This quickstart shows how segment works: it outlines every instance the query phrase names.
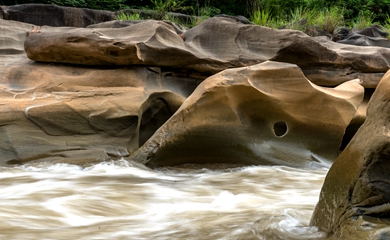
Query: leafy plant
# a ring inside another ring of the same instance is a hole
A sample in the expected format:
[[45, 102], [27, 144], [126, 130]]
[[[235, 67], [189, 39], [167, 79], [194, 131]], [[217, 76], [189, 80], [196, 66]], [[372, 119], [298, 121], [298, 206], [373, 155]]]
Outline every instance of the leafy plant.
[[325, 31], [332, 34], [337, 27], [343, 25], [344, 23], [344, 16], [343, 18], [344, 9], [336, 6], [334, 6], [321, 11], [320, 10], [317, 14], [316, 12], [317, 17], [313, 18], [313, 24], [321, 30]]
[[[386, 32], [390, 32], [390, 16], [387, 14], [385, 19], [383, 25], [382, 25], [384, 29]], [[390, 40], [390, 33], [388, 37]]]
[[191, 19], [191, 22], [189, 26], [187, 27], [193, 27], [199, 24], [205, 20], [220, 13], [220, 9], [213, 7], [208, 7], [204, 6], [206, 7], [198, 7], [197, 13], [196, 11], [194, 15]]
[[303, 31], [304, 32], [309, 32], [313, 25], [314, 20], [317, 11], [313, 10], [304, 9], [303, 7], [298, 7], [293, 11], [292, 11], [290, 15], [289, 22], [286, 27], [286, 28]]
[[186, 1], [180, 0], [165, 0], [167, 1], [161, 0], [152, 0], [150, 1], [154, 4], [153, 8], [157, 13], [157, 14], [156, 18], [159, 20], [163, 20], [168, 18], [167, 13], [169, 12], [186, 11], [193, 8], [191, 7], [193, 6], [184, 6], [184, 2]]
[[138, 13], [129, 13], [121, 12], [115, 16], [115, 19], [118, 20], [142, 20], [141, 15]]
[[261, 9], [263, 10], [257, 9], [259, 10], [254, 10], [253, 14], [251, 16], [251, 20], [254, 24], [264, 26], [271, 27], [272, 23], [273, 21], [274, 23], [274, 19], [272, 16], [270, 11], [269, 10]]
[[353, 28], [357, 30], [361, 30], [367, 27], [371, 26], [375, 24], [373, 20], [373, 13], [368, 13], [370, 14], [364, 13], [362, 10], [359, 14], [358, 18], [353, 22]]

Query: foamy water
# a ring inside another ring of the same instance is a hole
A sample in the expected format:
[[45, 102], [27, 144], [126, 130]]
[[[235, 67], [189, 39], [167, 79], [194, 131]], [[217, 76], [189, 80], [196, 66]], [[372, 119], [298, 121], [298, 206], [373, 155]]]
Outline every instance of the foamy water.
[[0, 239], [230, 239], [321, 239], [324, 235], [315, 228], [308, 226], [311, 215], [317, 202], [327, 169], [298, 169], [280, 166], [276, 167], [258, 166], [213, 170], [189, 166], [185, 168], [167, 168], [152, 170], [138, 164], [124, 160], [117, 160], [84, 167], [67, 164], [35, 164], [11, 167], [0, 167]]

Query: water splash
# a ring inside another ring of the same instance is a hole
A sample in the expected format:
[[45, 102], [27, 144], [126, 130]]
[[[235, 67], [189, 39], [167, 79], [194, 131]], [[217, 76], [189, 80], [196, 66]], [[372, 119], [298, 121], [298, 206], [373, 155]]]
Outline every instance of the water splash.
[[86, 166], [44, 163], [10, 167], [0, 167], [0, 239], [227, 239], [320, 239], [324, 235], [308, 225], [311, 214], [316, 203], [327, 169], [298, 169], [280, 166], [276, 167], [259, 166], [213, 169], [189, 165], [182, 167], [172, 167], [153, 170], [136, 163], [124, 160], [117, 160]]

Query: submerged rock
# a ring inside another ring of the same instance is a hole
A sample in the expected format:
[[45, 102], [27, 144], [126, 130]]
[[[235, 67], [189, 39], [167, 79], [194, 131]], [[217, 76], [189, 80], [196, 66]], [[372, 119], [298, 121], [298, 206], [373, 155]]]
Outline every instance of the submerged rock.
[[311, 224], [337, 239], [382, 239], [387, 239], [390, 234], [389, 226], [390, 208], [390, 187], [389, 183], [390, 159], [390, 111], [389, 107], [390, 97], [388, 93], [390, 88], [390, 72], [388, 72], [381, 81], [369, 102], [367, 109], [367, 118], [349, 144], [333, 164], [327, 175], [321, 192], [319, 201], [312, 217]]
[[317, 86], [305, 78], [301, 70], [295, 64], [267, 62], [253, 66], [226, 70], [207, 79], [199, 85], [192, 95], [188, 97], [180, 108], [131, 158], [152, 167], [157, 167], [190, 163], [233, 163], [279, 165], [285, 165], [297, 167], [305, 167], [313, 164], [325, 165], [329, 164], [338, 156], [338, 152], [345, 129], [353, 116], [363, 97], [363, 89], [356, 80], [347, 82], [335, 88], [326, 88]]

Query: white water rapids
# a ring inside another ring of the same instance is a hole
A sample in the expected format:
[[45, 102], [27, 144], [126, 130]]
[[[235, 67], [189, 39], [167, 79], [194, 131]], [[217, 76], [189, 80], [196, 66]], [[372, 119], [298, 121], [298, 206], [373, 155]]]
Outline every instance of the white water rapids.
[[228, 240], [239, 239], [247, 240], [256, 239], [322, 239], [324, 235], [315, 228], [309, 226], [310, 217], [318, 200], [319, 194], [327, 169], [298, 169], [280, 166], [254, 166], [214, 170], [193, 167], [177, 168], [172, 167], [153, 170], [125, 160], [117, 160], [82, 167], [69, 164], [61, 164], [39, 163], [20, 166], [0, 167], [0, 239], [132, 239], [203, 239], [224, 239]]

